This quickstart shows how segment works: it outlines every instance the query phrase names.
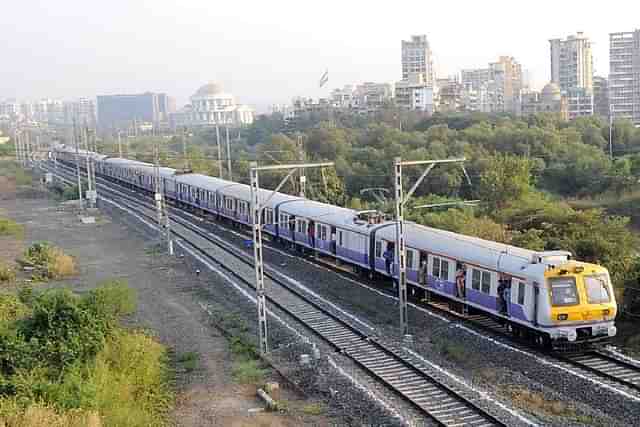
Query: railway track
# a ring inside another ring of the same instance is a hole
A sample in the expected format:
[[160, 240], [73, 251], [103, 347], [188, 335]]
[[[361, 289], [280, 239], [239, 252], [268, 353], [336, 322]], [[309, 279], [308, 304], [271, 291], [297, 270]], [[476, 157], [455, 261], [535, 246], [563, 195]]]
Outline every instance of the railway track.
[[[640, 361], [636, 364], [602, 352], [594, 351], [589, 351], [569, 355], [545, 354], [560, 363], [580, 369], [581, 373], [592, 379], [601, 381], [613, 387], [622, 386], [635, 392], [640, 397]], [[510, 336], [503, 325], [491, 318], [480, 314], [474, 315], [462, 315], [436, 303], [430, 303], [428, 308], [437, 310], [456, 319], [467, 322], [471, 325], [509, 339], [514, 345], [537, 353], [539, 349], [533, 349], [528, 345]], [[349, 278], [354, 281], [353, 275], [338, 268], [331, 268], [335, 272]], [[175, 215], [171, 218], [175, 221], [187, 221], [184, 217]], [[130, 198], [132, 202], [140, 203], [140, 200]], [[325, 263], [321, 263], [323, 267], [329, 268]], [[74, 171], [65, 166], [73, 175]], [[179, 209], [174, 208], [174, 212], [180, 212]], [[110, 182], [111, 185], [116, 185]]]
[[[438, 425], [447, 426], [506, 426], [497, 417], [481, 407], [472, 399], [464, 396], [464, 391], [450, 386], [441, 381], [442, 373], [431, 367], [418, 361], [399, 347], [382, 341], [369, 330], [338, 311], [327, 302], [280, 279], [266, 267], [265, 274], [269, 304], [276, 307], [297, 321], [337, 351], [349, 358], [369, 374]], [[251, 289], [255, 289], [253, 283], [245, 278], [253, 276], [253, 261], [243, 252], [238, 251], [210, 235], [208, 231], [180, 217], [172, 216], [172, 232], [180, 239], [180, 243], [189, 247], [224, 270], [227, 274]], [[130, 209], [137, 205], [136, 213], [144, 217], [153, 225], [156, 221], [153, 207], [140, 200], [105, 187], [105, 183], [100, 185], [114, 198], [125, 201]], [[237, 261], [235, 266], [229, 266], [231, 257]], [[73, 185], [73, 179], [68, 175], [67, 181]]]
[[570, 363], [590, 372], [597, 375], [605, 377], [611, 381], [623, 384], [630, 388], [640, 390], [640, 366], [631, 362], [600, 351], [593, 351], [572, 355], [564, 356], [563, 359]]

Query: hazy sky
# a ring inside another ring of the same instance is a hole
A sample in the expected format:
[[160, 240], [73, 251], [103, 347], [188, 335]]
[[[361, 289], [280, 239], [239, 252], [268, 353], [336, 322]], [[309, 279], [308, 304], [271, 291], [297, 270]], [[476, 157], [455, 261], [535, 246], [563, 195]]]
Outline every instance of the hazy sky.
[[[211, 80], [218, 81], [241, 102], [251, 104], [261, 110], [270, 103], [288, 103], [293, 96], [325, 96], [331, 88], [364, 81], [396, 81], [401, 77], [400, 40], [415, 34], [427, 34], [436, 57], [438, 74], [444, 76], [463, 68], [484, 66], [501, 55], [512, 55], [531, 71], [535, 86], [542, 86], [549, 78], [549, 39], [583, 31], [593, 39], [596, 73], [608, 74], [608, 32], [640, 29], [640, 2], [636, 0], [553, 0], [522, 1], [490, 0], [429, 1], [281, 0], [4, 0], [1, 7], [0, 72], [0, 98], [80, 97], [102, 94], [162, 91], [176, 97], [180, 106], [201, 85]], [[329, 85], [319, 91], [317, 82], [325, 68], [330, 69]]]

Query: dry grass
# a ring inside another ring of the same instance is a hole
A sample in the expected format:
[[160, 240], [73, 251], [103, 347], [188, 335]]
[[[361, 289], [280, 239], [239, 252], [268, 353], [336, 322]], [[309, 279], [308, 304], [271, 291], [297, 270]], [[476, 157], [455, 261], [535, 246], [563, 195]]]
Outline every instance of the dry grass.
[[103, 425], [100, 417], [97, 413], [92, 411], [70, 410], [62, 413], [56, 412], [53, 408], [35, 404], [23, 409], [15, 408], [15, 414], [4, 417], [0, 415], [0, 427], [102, 427]]
[[51, 248], [51, 262], [49, 268], [49, 273], [52, 279], [60, 279], [72, 276], [76, 273], [76, 266], [74, 258], [64, 253], [61, 249], [57, 248]]
[[575, 418], [576, 414], [575, 409], [563, 402], [559, 401], [546, 399], [543, 394], [518, 387], [514, 387], [509, 390], [509, 392], [512, 402], [519, 407], [533, 413], [543, 413], [548, 415], [565, 417], [570, 418]]

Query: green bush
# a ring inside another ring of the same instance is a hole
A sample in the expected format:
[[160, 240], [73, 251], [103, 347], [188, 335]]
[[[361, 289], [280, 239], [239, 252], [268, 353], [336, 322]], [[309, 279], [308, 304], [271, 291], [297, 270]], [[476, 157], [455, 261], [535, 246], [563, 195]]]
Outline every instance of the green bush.
[[81, 297], [64, 290], [49, 290], [36, 295], [32, 293], [15, 296], [0, 297], [0, 370], [0, 427], [7, 420], [24, 420], [30, 408], [42, 404], [62, 415], [76, 414], [75, 410], [97, 412], [106, 427], [166, 425], [166, 415], [172, 401], [172, 395], [169, 388], [169, 372], [165, 348], [145, 333], [125, 331], [117, 325], [118, 318], [135, 310], [135, 296], [123, 282], [111, 281]]
[[0, 236], [11, 236], [19, 238], [23, 237], [24, 233], [24, 225], [19, 224], [12, 220], [7, 218], [0, 217]]
[[15, 280], [16, 276], [15, 272], [13, 268], [0, 262], [0, 283], [11, 282]]
[[266, 371], [260, 367], [259, 361], [251, 359], [249, 360], [244, 360], [234, 363], [232, 374], [237, 381], [243, 384], [252, 384], [257, 385], [263, 383], [265, 379]]

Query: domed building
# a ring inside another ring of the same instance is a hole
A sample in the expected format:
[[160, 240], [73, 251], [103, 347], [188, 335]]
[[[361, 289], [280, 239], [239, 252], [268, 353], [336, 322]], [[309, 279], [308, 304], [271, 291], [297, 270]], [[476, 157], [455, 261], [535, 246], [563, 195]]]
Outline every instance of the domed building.
[[176, 115], [176, 121], [175, 125], [179, 126], [184, 125], [192, 127], [225, 126], [237, 127], [253, 123], [254, 115], [254, 110], [249, 106], [237, 104], [233, 95], [225, 92], [220, 84], [214, 82], [210, 82], [200, 87], [190, 99], [192, 102]]
[[531, 92], [522, 94], [521, 103], [521, 113], [525, 116], [531, 114], [541, 113], [546, 112], [559, 113], [564, 120], [569, 120], [567, 98], [562, 93], [560, 87], [555, 83], [551, 82], [544, 86], [541, 92]]

